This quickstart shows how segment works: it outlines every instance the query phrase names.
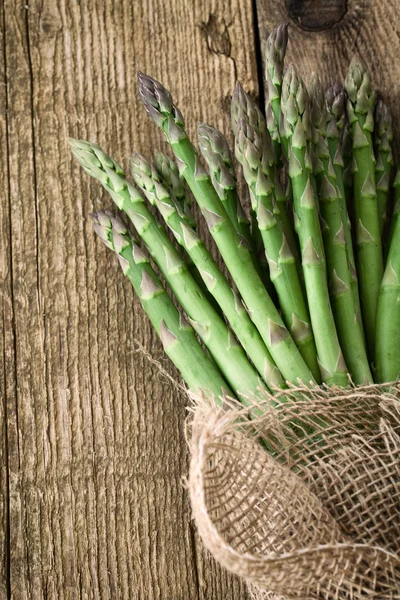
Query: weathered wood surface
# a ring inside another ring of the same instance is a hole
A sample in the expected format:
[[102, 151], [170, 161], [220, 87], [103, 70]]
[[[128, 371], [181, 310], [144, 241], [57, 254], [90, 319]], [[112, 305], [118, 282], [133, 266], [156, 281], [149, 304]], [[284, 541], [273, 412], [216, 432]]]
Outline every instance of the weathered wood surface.
[[[185, 401], [145, 358], [135, 351], [133, 340], [138, 340], [153, 356], [162, 360], [162, 350], [115, 260], [95, 239], [88, 216], [94, 207], [111, 206], [110, 199], [74, 164], [67, 145], [67, 136], [96, 140], [125, 165], [133, 148], [148, 154], [162, 139], [136, 97], [136, 73], [139, 68], [163, 80], [173, 91], [184, 110], [192, 134], [198, 118], [227, 127], [226, 105], [238, 72], [253, 92], [257, 85], [251, 0], [213, 2], [104, 0], [62, 1], [46, 0], [4, 1], [1, 5], [0, 129], [1, 161], [0, 268], [2, 285], [0, 489], [0, 598], [27, 599], [117, 598], [132, 599], [246, 599], [244, 587], [206, 556], [194, 532], [187, 493], [181, 482], [187, 471], [188, 453], [184, 437]], [[167, 370], [177, 379], [177, 374], [166, 361]]]
[[[248, 90], [257, 94], [256, 45], [261, 46], [270, 30], [289, 15], [293, 22], [289, 55], [305, 76], [314, 68], [326, 82], [343, 74], [352, 54], [357, 51], [372, 67], [374, 79], [389, 99], [399, 123], [399, 67], [398, 2], [384, 2], [256, 1], [259, 37], [256, 32], [252, 0], [165, 1], [161, 0], [59, 0], [1, 0], [0, 31], [0, 277], [1, 284], [0, 417], [0, 599], [83, 598], [244, 600], [247, 596], [244, 586], [221, 570], [205, 553], [190, 521], [190, 506], [180, 477], [187, 472], [188, 455], [183, 429], [186, 402], [135, 348], [135, 338], [156, 358], [163, 360], [161, 347], [112, 256], [95, 240], [87, 217], [92, 209], [111, 204], [107, 197], [72, 161], [65, 139], [69, 136], [96, 140], [125, 165], [132, 149], [148, 153], [163, 140], [138, 103], [135, 78], [138, 68], [159, 78], [172, 89], [193, 134], [199, 119], [227, 129], [229, 98], [237, 76]], [[165, 360], [164, 365], [174, 378], [178, 375]]]

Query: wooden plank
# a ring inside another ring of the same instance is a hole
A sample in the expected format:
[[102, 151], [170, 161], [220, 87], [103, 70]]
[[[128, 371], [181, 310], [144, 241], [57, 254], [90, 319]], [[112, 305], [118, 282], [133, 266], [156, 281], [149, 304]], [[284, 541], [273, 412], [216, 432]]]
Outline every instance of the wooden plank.
[[43, 462], [43, 445], [40, 441], [45, 425], [43, 421], [46, 412], [36, 410], [44, 391], [43, 346], [42, 342], [43, 330], [39, 302], [37, 250], [35, 181], [34, 182], [31, 107], [29, 88], [29, 58], [24, 27], [25, 11], [22, 6], [12, 14], [5, 2], [5, 44], [7, 95], [7, 126], [9, 177], [9, 236], [12, 282], [12, 310], [9, 315], [13, 324], [15, 340], [15, 373], [7, 372], [9, 379], [14, 375], [15, 399], [11, 390], [7, 399], [8, 413], [7, 417], [9, 468], [8, 475], [9, 480], [10, 576], [10, 592], [17, 597], [27, 597], [28, 585], [36, 589], [40, 552], [38, 546], [38, 536], [34, 534], [38, 526], [44, 488], [38, 481], [37, 465]]
[[[0, 599], [6, 598], [8, 593], [9, 549], [9, 480], [8, 465], [13, 463], [18, 454], [8, 456], [7, 438], [15, 436], [15, 429], [12, 425], [15, 403], [14, 352], [12, 289], [10, 229], [10, 214], [8, 176], [7, 143], [7, 89], [4, 44], [4, 12], [0, 6], [0, 154], [0, 180], [2, 184], [0, 188], [0, 316], [1, 322], [0, 329], [1, 333], [0, 338], [0, 558]], [[14, 437], [12, 447], [18, 449], [17, 441]], [[10, 418], [9, 430], [7, 414]]]
[[364, 6], [357, 0], [334, 0], [322, 2], [318, 0], [290, 0], [275, 2], [267, 0], [257, 0], [257, 14], [262, 49], [268, 35], [272, 29], [284, 21], [290, 20], [290, 39], [286, 58], [294, 63], [307, 82], [312, 71], [318, 73], [326, 87], [336, 81], [343, 81], [352, 57], [357, 54], [370, 68], [374, 84], [381, 92], [392, 109], [395, 125], [400, 123], [400, 107], [397, 100], [400, 94], [400, 64], [392, 58], [400, 53], [400, 38], [398, 32], [399, 5], [397, 0], [389, 0], [385, 2], [371, 2]]
[[[111, 205], [110, 200], [73, 162], [66, 142], [68, 136], [94, 139], [125, 165], [133, 148], [148, 154], [153, 147], [165, 145], [152, 123], [147, 119], [137, 97], [135, 76], [138, 69], [149, 72], [170, 86], [185, 114], [191, 134], [199, 118], [225, 128], [229, 127], [228, 102], [237, 76], [254, 92], [257, 86], [251, 0], [186, 2], [89, 0], [82, 2], [31, 0], [25, 5], [5, 0], [5, 43], [9, 101], [8, 114], [9, 158], [12, 169], [10, 180], [10, 233], [2, 267], [11, 259], [16, 361], [15, 395], [9, 383], [8, 448], [10, 491], [10, 585], [13, 598], [45, 598], [232, 599], [246, 598], [245, 587], [220, 569], [205, 553], [191, 525], [189, 501], [180, 478], [187, 472], [188, 456], [184, 435], [185, 401], [135, 348], [136, 339], [177, 379], [177, 373], [163, 357], [162, 350], [112, 255], [95, 240], [87, 215], [95, 208]], [[8, 328], [7, 348], [13, 330]]]

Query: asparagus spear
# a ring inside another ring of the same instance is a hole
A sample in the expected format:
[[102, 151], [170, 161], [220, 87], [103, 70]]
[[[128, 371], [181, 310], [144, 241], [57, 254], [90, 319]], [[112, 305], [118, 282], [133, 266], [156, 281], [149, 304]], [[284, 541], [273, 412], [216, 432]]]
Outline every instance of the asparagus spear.
[[180, 176], [178, 168], [175, 162], [168, 156], [161, 152], [157, 152], [154, 157], [154, 163], [163, 183], [173, 194], [178, 203], [180, 208], [190, 222], [193, 227], [195, 227], [196, 223], [190, 208], [191, 206], [191, 197], [185, 180]]
[[[267, 128], [266, 122], [260, 110], [251, 98], [238, 83], [233, 94], [231, 111], [233, 131], [237, 139], [237, 124], [241, 120], [253, 127], [262, 141], [264, 149], [265, 155], [262, 166], [264, 170], [264, 174], [268, 176], [275, 191], [275, 199], [278, 203], [279, 217], [293, 254], [297, 259], [297, 247], [293, 230], [292, 223], [289, 216], [286, 196], [282, 191], [278, 175], [276, 171], [276, 157]], [[235, 146], [236, 157], [241, 163], [241, 156]]]
[[156, 205], [177, 240], [185, 249], [198, 269], [207, 287], [219, 304], [232, 328], [249, 357], [264, 380], [272, 389], [277, 386], [282, 387], [283, 380], [257, 330], [250, 319], [238, 296], [231, 287], [198, 235], [182, 217], [176, 209], [176, 205], [173, 198], [163, 186], [154, 168], [141, 155], [133, 154], [131, 162], [132, 173], [135, 182], [152, 204]]
[[[346, 248], [347, 243], [345, 221], [348, 227], [348, 217], [338, 184], [336, 173], [331, 157], [328, 145], [326, 125], [328, 117], [323, 89], [316, 76], [310, 86], [312, 123], [315, 131], [315, 141], [314, 146], [316, 157], [316, 177], [320, 212], [324, 225], [322, 232], [326, 257], [328, 276], [328, 281], [330, 286], [332, 307], [340, 343], [353, 380], [357, 384], [372, 383], [373, 381], [366, 352], [360, 319], [357, 316], [357, 308], [352, 292], [352, 280]], [[337, 128], [335, 121], [331, 121], [332, 129]], [[336, 157], [336, 162], [340, 162], [340, 158]]]
[[378, 216], [381, 236], [387, 220], [387, 204], [388, 200], [391, 171], [393, 164], [393, 158], [391, 146], [393, 138], [392, 120], [389, 108], [380, 97], [376, 103], [375, 114], [374, 148], [376, 159], [375, 172], [378, 212]]
[[400, 346], [399, 342], [400, 320], [400, 219], [397, 218], [390, 247], [384, 275], [380, 288], [377, 312], [376, 325], [376, 378], [378, 382], [388, 382], [395, 381], [400, 375]]
[[[339, 200], [341, 211], [346, 243], [346, 250], [349, 266], [351, 278], [351, 289], [356, 308], [356, 318], [362, 323], [361, 309], [358, 286], [358, 281], [355, 262], [350, 218], [348, 212], [348, 205], [346, 201], [346, 190], [344, 172], [344, 161], [342, 156], [343, 136], [346, 129], [346, 117], [345, 113], [346, 95], [343, 86], [336, 84], [327, 90], [325, 95], [327, 112], [326, 134], [330, 155], [335, 173], [336, 177], [336, 182], [339, 189]], [[351, 165], [349, 165], [349, 171], [352, 185]], [[362, 326], [361, 329], [364, 340], [364, 331]]]
[[[263, 138], [266, 134], [266, 123], [262, 116], [261, 112], [257, 106], [249, 97], [238, 82], [235, 88], [232, 100], [231, 109], [231, 113], [232, 131], [236, 137], [236, 131], [237, 123], [240, 119], [244, 119], [248, 122], [260, 128]], [[255, 241], [258, 256], [263, 269], [268, 273], [268, 263], [264, 251], [261, 233], [258, 226], [257, 216], [252, 207], [251, 211], [252, 227], [252, 236]], [[264, 279], [262, 278], [270, 295], [271, 291], [270, 287]]]
[[268, 172], [267, 158], [268, 154], [265, 149], [265, 145], [254, 127], [240, 119], [237, 125], [236, 142], [237, 153], [243, 166], [243, 170], [246, 181], [249, 186], [254, 204], [253, 208], [258, 217], [258, 223], [261, 233], [270, 269], [271, 279], [276, 289], [283, 318], [307, 365], [317, 381], [320, 377], [316, 351], [307, 307], [296, 268], [295, 260], [282, 227], [276, 216], [276, 205], [270, 178], [264, 174]]
[[92, 215], [95, 231], [104, 244], [116, 253], [123, 271], [133, 285], [135, 291], [139, 298], [144, 309], [163, 344], [166, 353], [181, 373], [184, 380], [193, 392], [202, 393], [213, 396], [218, 399], [227, 394], [232, 395], [227, 385], [214, 363], [207, 355], [200, 345], [195, 336], [193, 329], [176, 308], [150, 264], [148, 257], [138, 245], [136, 241], [128, 232], [123, 222], [119, 219], [109, 210], [101, 210]]
[[348, 96], [347, 107], [347, 113], [352, 135], [353, 153], [353, 172], [354, 209], [356, 228], [357, 257], [361, 305], [368, 350], [371, 359], [375, 354], [376, 311], [380, 285], [383, 274], [383, 266], [382, 251], [375, 180], [375, 161], [372, 143], [372, 134], [374, 127], [373, 111], [375, 102], [375, 94], [372, 88], [368, 71], [361, 63], [353, 59], [346, 80], [345, 85]]
[[[265, 56], [266, 60], [266, 81], [267, 85], [266, 102], [266, 112], [269, 117], [269, 109], [274, 117], [274, 122], [268, 117], [267, 122], [272, 139], [276, 138], [276, 128], [279, 132], [281, 121], [281, 98], [283, 75], [284, 60], [288, 41], [288, 22], [279, 25], [275, 30], [273, 30], [267, 39]], [[282, 148], [287, 158], [288, 152], [287, 139], [281, 139]], [[280, 147], [277, 154], [277, 158], [280, 159]], [[276, 143], [274, 143], [275, 152], [278, 147]]]
[[118, 208], [125, 211], [143, 240], [183, 309], [188, 316], [191, 324], [211, 354], [231, 388], [245, 401], [247, 394], [260, 394], [260, 390], [266, 389], [252, 366], [247, 359], [243, 350], [237, 342], [223, 320], [213, 308], [188, 271], [187, 267], [171, 242], [166, 232], [156, 221], [146, 205], [140, 192], [125, 179], [123, 171], [120, 166], [100, 149], [97, 145], [82, 141], [70, 140], [71, 147], [74, 155], [88, 174], [99, 180], [111, 196]]
[[230, 219], [239, 235], [243, 237], [245, 242], [250, 246], [252, 245], [249, 222], [244, 213], [237, 194], [237, 187], [231, 153], [226, 139], [221, 132], [212, 126], [200, 123], [198, 126], [198, 136], [200, 151], [209, 168], [212, 182]]
[[[156, 168], [165, 187], [170, 190], [177, 204], [177, 209], [184, 217], [187, 223], [195, 229], [196, 227], [196, 221], [191, 210], [191, 200], [188, 188], [184, 179], [179, 175], [179, 171], [175, 162], [164, 154], [158, 151], [155, 156], [154, 161]], [[205, 296], [210, 302], [214, 308], [221, 315], [222, 313], [219, 306], [213, 297], [209, 292], [199, 272], [190, 257], [185, 252], [183, 254], [186, 264], [191, 275], [202, 290]]]
[[399, 164], [397, 171], [393, 184], [394, 191], [393, 206], [393, 210], [391, 218], [388, 236], [385, 248], [385, 255], [387, 255], [389, 251], [393, 237], [395, 228], [399, 217], [400, 211], [400, 166]]
[[340, 144], [342, 149], [343, 163], [343, 179], [346, 203], [350, 221], [354, 224], [353, 188], [353, 159], [352, 142], [349, 124], [347, 118], [344, 122], [340, 137]]
[[289, 142], [289, 176], [292, 183], [295, 219], [295, 226], [300, 242], [304, 275], [312, 326], [316, 343], [321, 373], [323, 381], [329, 384], [346, 385], [348, 381], [347, 376], [347, 369], [339, 343], [330, 303], [326, 274], [325, 258], [316, 199], [314, 191], [310, 151], [311, 129], [309, 99], [304, 85], [293, 66], [289, 65], [284, 76], [281, 101], [285, 131]]
[[293, 382], [301, 380], [306, 384], [314, 379], [305, 363], [257, 273], [252, 261], [248, 248], [244, 247], [212, 185], [210, 178], [202, 166], [197, 153], [186, 134], [181, 113], [173, 103], [171, 96], [160, 83], [145, 75], [139, 73], [139, 94], [149, 115], [164, 132], [175, 155], [180, 160], [180, 169], [201, 209], [213, 237], [229, 271], [249, 311], [250, 315], [281, 373], [286, 380]]
[[276, 122], [275, 117], [273, 113], [267, 90], [265, 97], [265, 108], [266, 114], [265, 116], [266, 120], [267, 128], [269, 132], [274, 149], [275, 154], [277, 158], [277, 163], [279, 164], [282, 162], [281, 159], [282, 150], [281, 145], [281, 140], [279, 132], [278, 125]]
[[263, 240], [257, 238], [259, 231], [256, 223], [253, 229], [256, 234], [256, 239], [253, 239], [250, 230], [250, 225], [242, 209], [237, 192], [237, 185], [231, 153], [226, 139], [220, 131], [208, 125], [198, 124], [198, 135], [200, 150], [209, 168], [213, 184], [237, 232], [250, 249], [252, 259], [259, 275], [274, 301], [276, 297], [275, 290], [270, 279], [268, 266], [265, 255], [260, 249]]

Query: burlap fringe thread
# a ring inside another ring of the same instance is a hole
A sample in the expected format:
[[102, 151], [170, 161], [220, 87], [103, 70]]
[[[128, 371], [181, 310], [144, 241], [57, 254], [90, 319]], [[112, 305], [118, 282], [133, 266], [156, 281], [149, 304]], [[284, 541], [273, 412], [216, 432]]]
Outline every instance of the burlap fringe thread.
[[[286, 390], [258, 405], [256, 419], [248, 420], [248, 410], [232, 405], [228, 411], [197, 397], [191, 422], [191, 457], [189, 487], [194, 518], [205, 546], [224, 567], [247, 581], [255, 599], [370, 599], [400, 599], [400, 383], [391, 387], [374, 385], [345, 390], [317, 388], [311, 391], [301, 388]], [[269, 447], [269, 453], [258, 443], [262, 438]], [[273, 409], [271, 401], [279, 404]]]

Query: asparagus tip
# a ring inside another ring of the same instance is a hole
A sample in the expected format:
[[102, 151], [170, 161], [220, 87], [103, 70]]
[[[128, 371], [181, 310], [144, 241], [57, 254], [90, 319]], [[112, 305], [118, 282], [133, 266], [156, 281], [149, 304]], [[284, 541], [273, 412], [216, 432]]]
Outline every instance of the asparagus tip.
[[138, 152], [133, 152], [131, 156], [130, 162], [131, 170], [134, 171], [138, 170], [144, 172], [149, 175], [151, 171], [149, 162], [146, 159], [143, 155]]
[[346, 93], [344, 88], [342, 84], [337, 82], [327, 89], [325, 93], [325, 97], [328, 109], [337, 120], [339, 120], [343, 116], [345, 111], [346, 97]]
[[183, 118], [178, 108], [174, 105], [172, 97], [169, 91], [156, 79], [139, 71], [137, 76], [139, 96], [147, 112], [157, 125], [161, 127], [163, 126], [168, 117], [172, 117], [173, 121], [178, 125], [183, 126], [184, 124]]
[[323, 128], [323, 123], [324, 117], [326, 120], [325, 109], [325, 96], [323, 88], [322, 83], [316, 72], [312, 72], [308, 89], [310, 98], [311, 110], [311, 117], [313, 125], [318, 129]]
[[236, 102], [239, 102], [241, 99], [246, 93], [240, 81], [236, 81], [236, 82], [232, 98], [232, 102], [234, 100], [236, 100]]
[[283, 60], [285, 54], [288, 41], [288, 32], [289, 20], [282, 23], [271, 32], [267, 39], [266, 46], [267, 44], [267, 54], [271, 52], [271, 51], [276, 53], [279, 60]]
[[101, 240], [106, 246], [114, 251], [119, 255], [124, 248], [134, 241], [131, 237], [126, 226], [120, 218], [114, 213], [108, 209], [101, 209], [90, 214], [90, 216], [94, 225], [95, 232]]

